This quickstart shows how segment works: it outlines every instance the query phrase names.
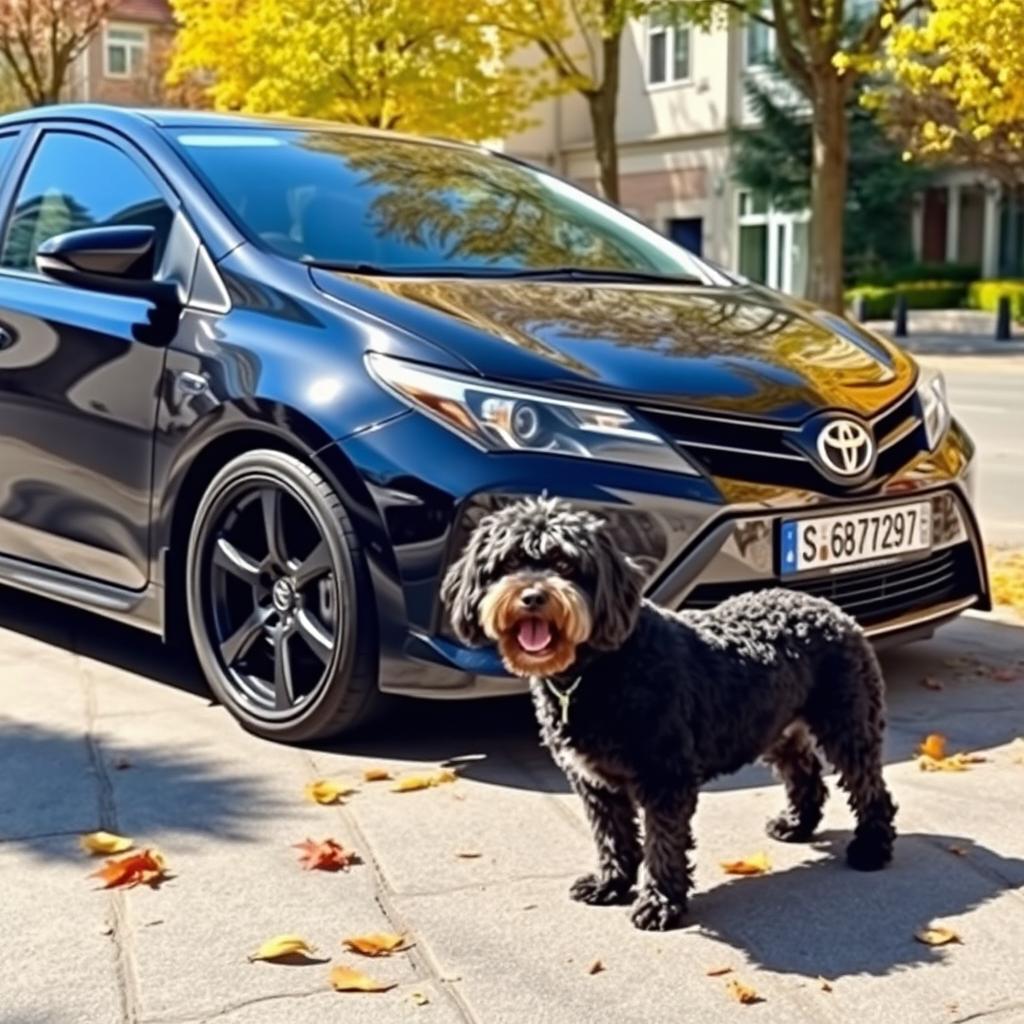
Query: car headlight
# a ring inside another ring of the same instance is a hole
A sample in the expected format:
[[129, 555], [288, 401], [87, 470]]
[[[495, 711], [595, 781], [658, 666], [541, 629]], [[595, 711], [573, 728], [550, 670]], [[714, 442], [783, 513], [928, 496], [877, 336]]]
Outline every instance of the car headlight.
[[934, 450], [941, 440], [950, 424], [950, 414], [944, 377], [939, 370], [930, 369], [921, 371], [918, 387], [918, 394], [922, 409], [924, 423], [929, 450]]
[[697, 476], [698, 472], [679, 451], [620, 406], [570, 399], [498, 385], [414, 364], [372, 352], [365, 357], [372, 375], [401, 399], [486, 450], [556, 454], [641, 466]]

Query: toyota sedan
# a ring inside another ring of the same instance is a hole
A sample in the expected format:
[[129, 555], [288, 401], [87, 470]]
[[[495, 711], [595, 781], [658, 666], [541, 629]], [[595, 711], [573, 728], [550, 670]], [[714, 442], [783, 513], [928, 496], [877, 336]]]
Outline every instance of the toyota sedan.
[[601, 513], [645, 577], [648, 597], [670, 608], [707, 608], [736, 592], [780, 585], [832, 598], [881, 642], [925, 636], [969, 607], [989, 607], [982, 541], [971, 505], [974, 445], [949, 411], [942, 378], [864, 327], [727, 274], [562, 179], [479, 147], [320, 124], [80, 106], [29, 111], [0, 121], [0, 580], [181, 641], [189, 635], [213, 692], [249, 730], [295, 742], [350, 730], [380, 707], [382, 695], [477, 697], [515, 692], [493, 651], [464, 649], [452, 636], [438, 601], [439, 582], [480, 516], [508, 501], [545, 491]]

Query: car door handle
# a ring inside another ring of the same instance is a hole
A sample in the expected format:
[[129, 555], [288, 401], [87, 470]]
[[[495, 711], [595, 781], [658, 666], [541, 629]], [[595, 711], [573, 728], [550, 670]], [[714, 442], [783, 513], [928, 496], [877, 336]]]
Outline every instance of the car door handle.
[[0, 325], [0, 350], [4, 350], [12, 346], [15, 341], [15, 337], [13, 333]]

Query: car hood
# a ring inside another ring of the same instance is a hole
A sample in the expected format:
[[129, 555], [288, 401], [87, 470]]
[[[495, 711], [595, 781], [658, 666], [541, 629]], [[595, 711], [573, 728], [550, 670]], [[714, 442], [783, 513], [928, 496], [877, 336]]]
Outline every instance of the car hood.
[[917, 373], [913, 361], [896, 347], [842, 318], [750, 285], [731, 288], [509, 280], [372, 277], [313, 270], [318, 287], [442, 348], [481, 375], [496, 380], [691, 409], [722, 412], [795, 423], [822, 409], [839, 407], [869, 417], [904, 393]]

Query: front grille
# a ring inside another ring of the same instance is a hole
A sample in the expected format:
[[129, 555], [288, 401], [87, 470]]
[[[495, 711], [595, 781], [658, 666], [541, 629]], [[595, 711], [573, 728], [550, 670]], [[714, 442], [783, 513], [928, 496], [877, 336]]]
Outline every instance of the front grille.
[[780, 586], [831, 600], [867, 627], [913, 611], [930, 607], [948, 600], [977, 592], [976, 568], [969, 544], [961, 544], [934, 553], [917, 561], [877, 567], [811, 579], [791, 579], [748, 582], [700, 584], [683, 601], [682, 608], [707, 609], [738, 593]]
[[[796, 443], [801, 428], [764, 422], [659, 408], [645, 407], [642, 412], [669, 435], [689, 458], [712, 476], [835, 494], [849, 493], [849, 486], [832, 481]], [[915, 393], [911, 392], [871, 424], [878, 455], [873, 478], [856, 490], [866, 490], [879, 485], [905, 465], [926, 446]]]

